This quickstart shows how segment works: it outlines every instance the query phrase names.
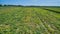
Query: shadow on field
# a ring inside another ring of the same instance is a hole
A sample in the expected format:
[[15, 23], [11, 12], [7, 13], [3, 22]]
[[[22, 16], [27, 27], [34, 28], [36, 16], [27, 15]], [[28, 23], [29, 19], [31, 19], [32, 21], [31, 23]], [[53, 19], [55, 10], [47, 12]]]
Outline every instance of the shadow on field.
[[60, 15], [60, 12], [58, 11], [53, 10], [49, 9], [42, 8], [45, 10], [51, 11], [52, 12], [59, 13]]

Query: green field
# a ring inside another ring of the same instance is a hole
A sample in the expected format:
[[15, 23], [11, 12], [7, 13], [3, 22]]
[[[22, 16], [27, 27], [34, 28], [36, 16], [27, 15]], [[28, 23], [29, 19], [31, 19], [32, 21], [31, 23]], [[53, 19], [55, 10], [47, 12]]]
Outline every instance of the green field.
[[0, 34], [60, 34], [60, 14], [59, 13], [55, 13], [57, 12], [60, 11], [60, 8], [47, 8], [55, 11], [57, 11], [55, 12], [51, 11], [43, 9], [43, 8], [29, 7], [0, 7]]

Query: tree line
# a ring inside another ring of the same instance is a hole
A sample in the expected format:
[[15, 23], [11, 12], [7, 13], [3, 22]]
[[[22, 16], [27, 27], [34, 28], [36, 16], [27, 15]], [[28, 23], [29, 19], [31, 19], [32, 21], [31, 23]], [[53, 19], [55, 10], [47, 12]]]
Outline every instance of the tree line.
[[23, 6], [21, 5], [4, 5], [0, 4], [0, 6]]

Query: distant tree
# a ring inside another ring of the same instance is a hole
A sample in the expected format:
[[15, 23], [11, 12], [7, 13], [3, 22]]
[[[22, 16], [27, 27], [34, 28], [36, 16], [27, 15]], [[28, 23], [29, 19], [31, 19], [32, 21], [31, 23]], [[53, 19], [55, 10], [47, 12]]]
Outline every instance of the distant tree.
[[6, 6], [8, 5], [3, 5]]
[[17, 6], [21, 6], [23, 5], [19, 5]]
[[0, 6], [2, 6], [1, 3]]

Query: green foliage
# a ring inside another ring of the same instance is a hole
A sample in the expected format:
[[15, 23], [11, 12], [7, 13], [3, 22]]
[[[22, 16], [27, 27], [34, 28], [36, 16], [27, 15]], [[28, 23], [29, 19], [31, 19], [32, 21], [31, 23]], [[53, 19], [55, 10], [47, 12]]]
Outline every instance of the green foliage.
[[[30, 7], [0, 7], [0, 34], [60, 34], [60, 14], [59, 14], [52, 12], [51, 12], [47, 10], [41, 9], [43, 8]], [[59, 9], [57, 8], [56, 8], [57, 11]], [[53, 9], [52, 7], [51, 9]], [[55, 9], [54, 9], [54, 10], [55, 10]]]

